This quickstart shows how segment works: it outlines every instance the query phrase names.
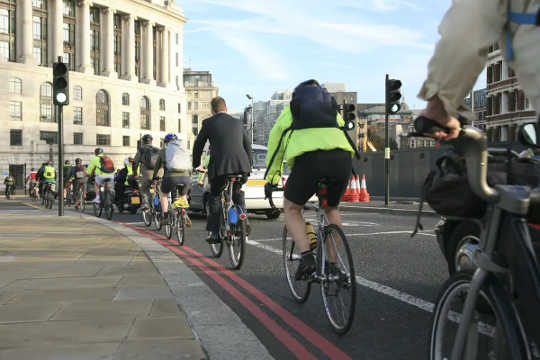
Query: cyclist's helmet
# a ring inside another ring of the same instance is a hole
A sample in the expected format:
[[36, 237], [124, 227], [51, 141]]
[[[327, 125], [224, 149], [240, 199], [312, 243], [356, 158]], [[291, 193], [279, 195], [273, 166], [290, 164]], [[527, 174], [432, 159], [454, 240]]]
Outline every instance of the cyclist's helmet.
[[134, 158], [132, 157], [128, 157], [128, 161], [131, 162], [135, 161], [134, 160]]
[[65, 160], [64, 166], [65, 165], [67, 165], [65, 166], [70, 165], [70, 161], [69, 160]]
[[95, 149], [95, 154], [96, 156], [103, 153], [104, 152], [103, 148], [98, 147], [98, 148]]
[[81, 164], [82, 163], [82, 159], [80, 158], [76, 158], [75, 161], [76, 164]]
[[148, 134], [147, 134], [143, 136], [142, 139], [143, 144], [149, 144], [151, 143], [153, 139], [152, 135]]
[[31, 171], [34, 172], [35, 170], [35, 168], [31, 168]]
[[175, 134], [171, 133], [170, 133], [166, 135], [164, 139], [164, 142], [167, 143], [171, 141], [177, 140], [177, 136]]
[[49, 160], [46, 164], [50, 166], [53, 166], [53, 161], [51, 160]]

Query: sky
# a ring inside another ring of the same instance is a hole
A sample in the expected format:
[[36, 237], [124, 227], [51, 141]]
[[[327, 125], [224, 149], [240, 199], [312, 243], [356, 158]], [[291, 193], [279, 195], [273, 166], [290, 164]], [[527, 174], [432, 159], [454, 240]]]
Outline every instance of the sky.
[[207, 70], [211, 72], [220, 94], [227, 102], [229, 111], [241, 110], [250, 103], [245, 94], [253, 95], [255, 101], [267, 101], [277, 89], [292, 89], [302, 81], [313, 78], [320, 82], [345, 83], [347, 91], [357, 91], [359, 103], [384, 102], [384, 79], [386, 74], [403, 81], [402, 92], [406, 102], [412, 108], [422, 108], [425, 103], [416, 97], [426, 76], [427, 65], [439, 36], [436, 28], [450, 5], [450, 0], [203, 0], [175, 0], [183, 9], [188, 20], [184, 29], [184, 65], [195, 70]]

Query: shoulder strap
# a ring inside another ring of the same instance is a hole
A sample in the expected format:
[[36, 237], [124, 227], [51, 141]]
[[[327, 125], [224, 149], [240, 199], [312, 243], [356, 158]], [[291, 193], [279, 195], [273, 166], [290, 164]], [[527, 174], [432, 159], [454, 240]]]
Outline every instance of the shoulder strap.
[[267, 174], [268, 174], [269, 170], [272, 166], [276, 156], [280, 148], [284, 137], [286, 133], [292, 129], [292, 123], [288, 128], [284, 130], [281, 136], [276, 149], [272, 155], [271, 159], [268, 165], [263, 178], [266, 178]]

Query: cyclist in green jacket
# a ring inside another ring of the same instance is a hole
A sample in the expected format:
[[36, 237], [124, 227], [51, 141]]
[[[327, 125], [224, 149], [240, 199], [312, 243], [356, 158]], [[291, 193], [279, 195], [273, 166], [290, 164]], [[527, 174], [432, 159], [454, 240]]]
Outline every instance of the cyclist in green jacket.
[[[267, 174], [266, 178], [272, 186], [276, 186], [280, 180], [282, 172], [283, 160], [287, 161], [287, 165], [292, 170], [285, 187], [283, 204], [284, 208], [286, 225], [302, 255], [301, 263], [295, 276], [297, 280], [306, 279], [315, 269], [315, 258], [310, 249], [310, 244], [306, 234], [306, 228], [302, 210], [305, 204], [317, 191], [317, 181], [323, 177], [331, 180], [328, 186], [328, 206], [325, 211], [330, 223], [335, 224], [341, 227], [341, 221], [338, 205], [350, 179], [352, 168], [351, 154], [355, 153], [343, 131], [340, 127], [344, 127], [344, 121], [337, 111], [337, 106], [334, 99], [330, 103], [316, 104], [317, 108], [326, 109], [327, 113], [335, 114], [338, 127], [314, 127], [291, 130], [293, 122], [293, 113], [290, 106], [286, 107], [279, 116], [271, 131], [268, 143], [267, 164]], [[314, 80], [309, 80], [297, 86], [295, 90], [296, 99], [302, 98], [301, 93], [306, 92], [327, 92]], [[296, 100], [294, 94], [292, 103]], [[326, 100], [330, 96], [326, 93]]]

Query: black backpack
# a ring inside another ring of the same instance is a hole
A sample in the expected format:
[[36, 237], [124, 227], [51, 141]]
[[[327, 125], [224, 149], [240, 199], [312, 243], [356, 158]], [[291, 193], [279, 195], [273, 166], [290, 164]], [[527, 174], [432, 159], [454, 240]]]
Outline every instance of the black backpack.
[[157, 161], [159, 157], [160, 150], [158, 148], [151, 146], [146, 146], [142, 148], [141, 161], [147, 170], [152, 170], [155, 168]]
[[303, 86], [299, 85], [294, 91], [290, 105], [293, 121], [291, 129], [322, 128], [338, 128], [337, 117], [338, 106], [333, 96], [331, 96], [326, 89], [319, 86]]

